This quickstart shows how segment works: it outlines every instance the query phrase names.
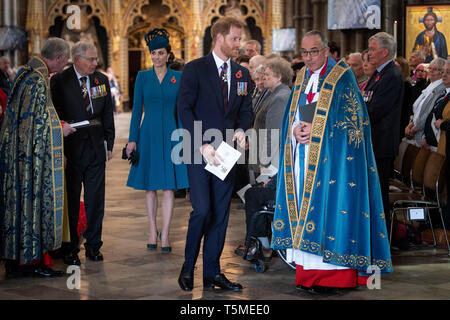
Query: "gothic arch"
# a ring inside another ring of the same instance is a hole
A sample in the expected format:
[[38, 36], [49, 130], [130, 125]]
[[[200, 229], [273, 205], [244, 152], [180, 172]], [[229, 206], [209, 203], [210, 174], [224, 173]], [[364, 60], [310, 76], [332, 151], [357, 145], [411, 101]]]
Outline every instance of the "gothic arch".
[[204, 55], [208, 51], [211, 44], [210, 41], [209, 30], [212, 22], [216, 19], [227, 14], [226, 10], [229, 2], [236, 6], [231, 8], [231, 14], [235, 13], [237, 17], [243, 19], [247, 26], [251, 27], [259, 33], [259, 37], [255, 37], [251, 33], [246, 36], [257, 39], [264, 45], [263, 39], [271, 36], [269, 25], [266, 20], [268, 15], [267, 12], [271, 7], [267, 4], [271, 1], [262, 1], [264, 7], [261, 7], [260, 2], [253, 0], [227, 0], [214, 0], [209, 3], [202, 12], [201, 16], [205, 17], [201, 22], [201, 29], [204, 36], [203, 41], [203, 45]]
[[[210, 2], [202, 12], [202, 17], [206, 17], [202, 22], [201, 28], [204, 30], [210, 26], [211, 22], [215, 17], [219, 17], [223, 15], [221, 12], [221, 8], [226, 7], [228, 2], [227, 0], [215, 0]], [[263, 29], [265, 17], [264, 9], [254, 0], [240, 0], [240, 5], [247, 8], [247, 13], [242, 15], [244, 19], [251, 17], [255, 19], [257, 25]]]
[[[133, 26], [135, 19], [144, 15], [142, 11], [143, 7], [149, 4], [149, 0], [140, 0], [128, 5], [128, 6], [125, 10], [123, 17], [122, 25], [125, 27], [121, 29], [120, 37], [126, 37], [128, 32], [129, 28]], [[185, 6], [182, 1], [176, 0], [162, 0], [161, 4], [170, 8], [170, 18], [176, 19], [178, 26], [188, 26], [188, 21], [189, 15]]]
[[70, 16], [63, 10], [66, 5], [87, 5], [91, 8], [91, 12], [87, 14], [87, 20], [88, 20], [94, 17], [98, 18], [101, 26], [105, 28], [108, 34], [111, 34], [112, 30], [111, 26], [108, 22], [110, 21], [109, 16], [108, 10], [101, 1], [89, 0], [80, 0], [75, 3], [70, 0], [57, 0], [52, 3], [48, 8], [45, 17], [46, 26], [44, 26], [44, 30], [48, 33], [49, 28], [53, 25], [57, 17], [62, 17], [63, 20], [67, 19]]

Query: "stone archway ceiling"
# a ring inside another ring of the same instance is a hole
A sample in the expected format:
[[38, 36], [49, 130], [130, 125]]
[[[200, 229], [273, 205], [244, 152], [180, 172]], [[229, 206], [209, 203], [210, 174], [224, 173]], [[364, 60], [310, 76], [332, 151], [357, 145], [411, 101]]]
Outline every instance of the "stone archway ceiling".
[[72, 5], [77, 5], [81, 7], [82, 11], [82, 20], [89, 21], [91, 18], [96, 17], [99, 19], [101, 25], [106, 29], [108, 34], [112, 30], [112, 26], [113, 22], [109, 18], [110, 14], [109, 13], [109, 1], [84, 0], [73, 1], [69, 0], [56, 0], [47, 8], [46, 17], [45, 21], [47, 22], [47, 26], [43, 30], [48, 30], [54, 24], [56, 17], [62, 17], [64, 21], [70, 16], [64, 10], [67, 6]]
[[[263, 33], [265, 29], [264, 16], [264, 0], [258, 0], [256, 1], [252, 0], [236, 0], [236, 2], [239, 2], [240, 9], [240, 13], [245, 23], [247, 18], [252, 18], [256, 21], [256, 25], [260, 27]], [[211, 21], [215, 18], [225, 15], [225, 9], [228, 5], [228, 0], [216, 0], [210, 2], [203, 11], [202, 17], [206, 17], [202, 22], [202, 30], [204, 30], [211, 25]]]
[[[124, 1], [124, 9], [123, 22], [124, 28], [120, 29], [124, 38], [135, 26], [135, 21], [138, 21], [139, 17], [146, 21], [149, 16], [155, 16], [154, 13], [157, 13], [156, 17], [160, 17], [160, 24], [169, 22], [173, 26], [178, 26], [177, 31], [184, 31], [188, 24], [187, 20], [190, 16], [188, 13], [188, 1], [170, 0], [159, 0], [155, 1], [143, 0], [137, 1]], [[156, 3], [158, 5], [152, 6], [152, 2]]]

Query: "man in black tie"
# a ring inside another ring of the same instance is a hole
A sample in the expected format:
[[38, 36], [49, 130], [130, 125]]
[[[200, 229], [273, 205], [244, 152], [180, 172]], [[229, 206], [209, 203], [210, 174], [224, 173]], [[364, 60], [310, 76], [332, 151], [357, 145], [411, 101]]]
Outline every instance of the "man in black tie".
[[364, 99], [366, 103], [370, 119], [374, 154], [376, 159], [378, 173], [380, 181], [385, 215], [387, 226], [387, 230], [390, 230], [389, 213], [390, 208], [389, 201], [389, 179], [393, 171], [393, 167], [394, 159], [398, 153], [398, 149], [400, 141], [400, 128], [401, 107], [403, 102], [404, 86], [400, 69], [394, 64], [393, 57], [395, 56], [397, 44], [391, 35], [384, 32], [379, 32], [369, 39], [368, 51], [370, 63], [376, 67], [376, 70], [369, 80], [364, 93]]
[[86, 250], [85, 254], [88, 259], [95, 261], [103, 261], [103, 256], [99, 250], [103, 243], [101, 240], [105, 193], [105, 169], [106, 161], [111, 159], [114, 142], [115, 133], [112, 102], [108, 78], [101, 73], [95, 71], [97, 66], [98, 56], [96, 47], [89, 43], [79, 42], [72, 48], [72, 57], [74, 65], [51, 79], [51, 88], [54, 104], [60, 118], [70, 123], [90, 120], [90, 126], [80, 127], [75, 134], [65, 139], [65, 155], [67, 159], [66, 173], [69, 219], [71, 242], [64, 258], [64, 263], [79, 265], [80, 261], [78, 255], [80, 242], [77, 230], [79, 215], [81, 188], [84, 187], [84, 200], [86, 211], [87, 227], [83, 235], [86, 240], [84, 245]]

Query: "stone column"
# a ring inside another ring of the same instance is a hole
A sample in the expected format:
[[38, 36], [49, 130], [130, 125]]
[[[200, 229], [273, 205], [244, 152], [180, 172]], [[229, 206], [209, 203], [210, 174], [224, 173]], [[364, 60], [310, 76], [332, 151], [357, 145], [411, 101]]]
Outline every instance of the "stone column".
[[295, 10], [294, 23], [296, 30], [296, 52], [299, 52], [301, 45], [301, 39], [305, 33], [311, 30], [312, 23], [311, 4], [310, 0], [305, 0], [301, 1], [295, 1]]
[[[5, 27], [11, 27], [12, 25], [12, 15], [13, 17], [12, 8], [12, 0], [3, 0], [2, 3], [2, 9], [1, 13], [2, 17], [2, 23], [0, 26]], [[8, 57], [11, 63], [11, 67], [15, 66], [14, 65], [13, 56], [13, 52], [9, 50], [5, 51], [3, 55]]]
[[294, 0], [287, 0], [285, 1], [284, 16], [284, 27], [287, 28], [294, 28], [294, 21], [293, 19], [295, 11]]
[[130, 110], [131, 106], [128, 105], [130, 100], [129, 95], [129, 67], [128, 69], [129, 64], [128, 43], [128, 38], [125, 36], [120, 39], [120, 53], [119, 55], [121, 59], [120, 64], [120, 85], [122, 92], [122, 110]]
[[322, 25], [321, 13], [321, 11], [323, 15], [323, 11], [321, 9], [322, 1], [320, 0], [313, 0], [311, 1], [312, 5], [312, 29], [316, 30], [320, 30], [320, 29]]

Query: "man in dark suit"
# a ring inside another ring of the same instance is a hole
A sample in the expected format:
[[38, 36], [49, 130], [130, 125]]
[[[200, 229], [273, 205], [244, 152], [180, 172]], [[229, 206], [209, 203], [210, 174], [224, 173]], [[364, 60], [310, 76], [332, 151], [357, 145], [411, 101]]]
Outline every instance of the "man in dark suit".
[[391, 35], [384, 32], [379, 32], [369, 39], [368, 55], [370, 63], [376, 67], [376, 70], [369, 80], [364, 93], [364, 99], [366, 103], [371, 123], [373, 147], [380, 181], [387, 227], [390, 231], [389, 210], [390, 212], [389, 199], [389, 179], [393, 171], [393, 167], [394, 159], [398, 153], [398, 149], [400, 141], [399, 131], [401, 111], [403, 101], [404, 89], [404, 85], [400, 70], [394, 63], [393, 59], [396, 52], [396, 43], [394, 39]]
[[[200, 249], [201, 240], [203, 237], [203, 285], [206, 290], [217, 286], [226, 290], [241, 291], [242, 285], [230, 282], [220, 271], [220, 258], [224, 244], [235, 174], [235, 167], [223, 181], [204, 169], [206, 164], [218, 165], [219, 161], [215, 155], [215, 150], [212, 144], [216, 147], [225, 136], [225, 130], [236, 129], [233, 138], [243, 149], [245, 145], [245, 131], [251, 127], [252, 121], [251, 80], [248, 70], [230, 60], [238, 54], [243, 24], [234, 18], [226, 17], [218, 20], [211, 28], [211, 34], [214, 42], [213, 51], [206, 56], [188, 63], [185, 68], [181, 79], [178, 103], [178, 112], [184, 129], [188, 130], [192, 140], [191, 149], [195, 161], [195, 153], [201, 152], [203, 160], [191, 162], [188, 166], [188, 175], [190, 187], [190, 197], [193, 209], [190, 217], [186, 240], [185, 259], [178, 282], [181, 288], [186, 291], [192, 291], [194, 276], [193, 272]], [[210, 129], [215, 129], [221, 136], [212, 141], [201, 139], [200, 145], [194, 145], [196, 138], [194, 132], [201, 134]]]
[[86, 240], [85, 245], [87, 259], [98, 261], [104, 260], [100, 250], [102, 244], [101, 237], [104, 212], [105, 184], [105, 164], [112, 156], [115, 133], [112, 102], [109, 84], [107, 76], [95, 71], [97, 66], [98, 54], [94, 44], [79, 42], [72, 48], [72, 57], [74, 65], [51, 79], [51, 86], [52, 98], [60, 119], [71, 123], [89, 120], [91, 125], [83, 128], [79, 128], [75, 134], [65, 139], [65, 155], [67, 159], [66, 178], [71, 243], [64, 258], [64, 263], [79, 265], [80, 261], [78, 256], [79, 248], [79, 238], [77, 232], [79, 213], [81, 188], [84, 187], [84, 200], [86, 211], [87, 227], [83, 235]]

